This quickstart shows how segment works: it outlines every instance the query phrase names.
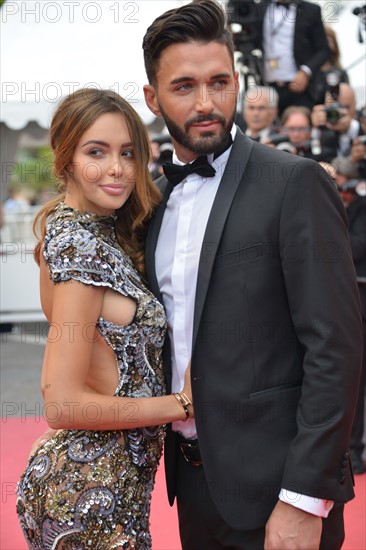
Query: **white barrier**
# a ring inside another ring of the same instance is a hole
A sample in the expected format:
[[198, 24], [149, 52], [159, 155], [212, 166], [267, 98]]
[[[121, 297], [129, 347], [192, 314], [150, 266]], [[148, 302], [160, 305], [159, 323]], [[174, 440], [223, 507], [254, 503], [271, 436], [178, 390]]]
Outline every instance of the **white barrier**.
[[32, 233], [32, 222], [39, 207], [30, 207], [21, 211], [4, 212], [4, 225], [1, 231], [0, 258], [0, 323], [16, 322], [14, 323], [45, 321], [45, 317], [42, 311], [39, 292], [39, 269], [33, 258], [35, 239]]

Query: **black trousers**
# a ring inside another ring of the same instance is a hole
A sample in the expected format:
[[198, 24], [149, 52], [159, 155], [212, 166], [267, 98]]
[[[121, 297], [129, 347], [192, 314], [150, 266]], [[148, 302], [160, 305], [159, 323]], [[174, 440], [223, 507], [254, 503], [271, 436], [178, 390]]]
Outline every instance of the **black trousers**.
[[[183, 550], [220, 550], [224, 549], [235, 550], [260, 550], [264, 548], [265, 527], [249, 531], [234, 530], [222, 519], [213, 502], [205, 479], [203, 466], [195, 467], [186, 461], [179, 450], [177, 469], [177, 501], [181, 542]], [[323, 519], [323, 530], [320, 550], [337, 550], [341, 548], [344, 538], [343, 505], [333, 509], [327, 519]]]

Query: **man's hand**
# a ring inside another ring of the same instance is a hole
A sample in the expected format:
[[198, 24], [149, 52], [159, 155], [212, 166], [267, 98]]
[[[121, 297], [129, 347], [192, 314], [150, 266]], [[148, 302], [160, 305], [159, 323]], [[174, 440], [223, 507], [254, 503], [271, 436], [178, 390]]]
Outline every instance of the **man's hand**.
[[326, 126], [327, 122], [325, 107], [326, 106], [322, 104], [320, 105], [315, 105], [312, 110], [311, 116], [312, 124], [313, 127], [317, 127]]
[[352, 119], [352, 118], [347, 108], [342, 108], [342, 106], [339, 110], [339, 111], [341, 115], [338, 121], [339, 122], [337, 122], [333, 124], [329, 122], [327, 123], [327, 127], [336, 132], [341, 133], [339, 134], [347, 133], [351, 125]]
[[300, 70], [296, 73], [294, 80], [289, 84], [289, 89], [294, 93], [301, 93], [305, 91], [308, 85], [309, 81], [309, 77], [304, 71]]
[[352, 119], [348, 109], [344, 107], [338, 107], [340, 115], [339, 121], [335, 123], [331, 123], [327, 121], [327, 115], [325, 109], [328, 106], [325, 104], [323, 105], [315, 105], [312, 110], [311, 116], [312, 126], [317, 127], [325, 126], [335, 132], [342, 133], [346, 133], [349, 129]]
[[38, 449], [40, 447], [46, 442], [50, 439], [54, 437], [58, 431], [53, 429], [49, 428], [33, 443], [30, 452], [28, 459], [28, 461], [31, 457]]
[[271, 147], [273, 148], [277, 147], [270, 141], [272, 140], [268, 137], [261, 139], [261, 143]]
[[313, 515], [284, 502], [279, 501], [275, 507], [266, 525], [264, 550], [319, 550], [322, 528], [322, 520], [320, 517]]

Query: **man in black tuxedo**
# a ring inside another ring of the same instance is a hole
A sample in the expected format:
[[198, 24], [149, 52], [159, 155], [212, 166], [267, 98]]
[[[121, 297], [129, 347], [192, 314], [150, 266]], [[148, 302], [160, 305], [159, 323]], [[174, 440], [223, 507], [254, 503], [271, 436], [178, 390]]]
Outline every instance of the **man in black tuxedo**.
[[147, 238], [146, 267], [151, 288], [163, 302], [167, 313], [169, 337], [165, 349], [165, 364], [168, 389], [177, 393], [182, 387], [186, 366], [190, 360], [195, 419], [186, 410], [187, 420], [173, 424], [165, 443], [165, 463], [170, 503], [177, 497], [181, 539], [184, 550], [231, 548], [243, 549], [340, 548], [343, 538], [343, 503], [354, 496], [348, 447], [361, 362], [360, 343], [362, 339], [360, 305], [344, 210], [334, 183], [317, 163], [278, 151], [249, 139], [234, 125], [239, 75], [234, 71], [232, 38], [220, 5], [212, 0], [197, 0], [158, 16], [145, 34], [143, 48], [149, 84], [143, 87], [147, 104], [155, 116], [163, 116], [174, 144], [173, 164], [165, 164], [165, 174], [158, 182], [163, 194], [162, 202], [151, 222]]
[[264, 62], [264, 83], [274, 86], [280, 95], [279, 108], [280, 115], [286, 107], [293, 105], [302, 105], [312, 108], [314, 100], [317, 96], [315, 88], [319, 69], [329, 57], [330, 53], [321, 15], [321, 10], [318, 4], [301, 0], [262, 0], [262, 2], [256, 5], [256, 16], [253, 21], [253, 40], [256, 47], [262, 50]]

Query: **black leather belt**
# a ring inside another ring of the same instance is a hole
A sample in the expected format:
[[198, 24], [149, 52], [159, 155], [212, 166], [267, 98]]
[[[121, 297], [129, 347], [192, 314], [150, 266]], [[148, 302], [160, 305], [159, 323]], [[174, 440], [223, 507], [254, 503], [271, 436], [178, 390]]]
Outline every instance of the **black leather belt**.
[[278, 81], [274, 82], [271, 82], [267, 85], [279, 88], [287, 88], [290, 83], [289, 81]]
[[198, 467], [202, 465], [202, 461], [199, 448], [198, 439], [190, 440], [183, 438], [180, 434], [176, 433], [177, 441], [180, 449], [186, 461], [193, 465], [194, 467]]

